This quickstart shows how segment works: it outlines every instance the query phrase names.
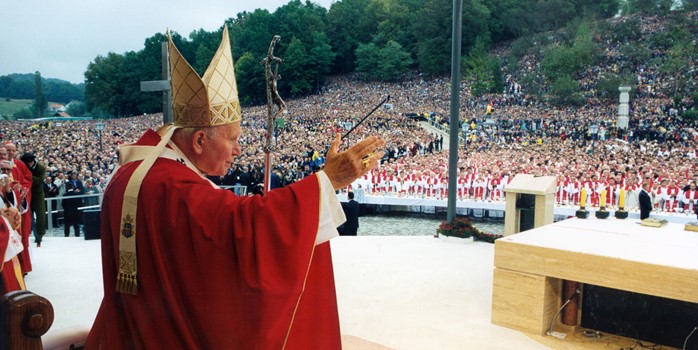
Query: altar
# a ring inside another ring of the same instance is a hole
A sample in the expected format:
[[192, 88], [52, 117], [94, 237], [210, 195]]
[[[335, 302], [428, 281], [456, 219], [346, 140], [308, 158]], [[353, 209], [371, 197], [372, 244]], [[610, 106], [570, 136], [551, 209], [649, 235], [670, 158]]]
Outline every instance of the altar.
[[692, 303], [698, 303], [698, 233], [684, 230], [684, 224], [671, 223], [661, 228], [644, 227], [638, 219], [579, 219], [573, 218], [499, 239], [495, 245], [492, 311], [492, 323], [533, 334], [544, 335], [548, 331], [556, 314], [562, 303], [562, 280], [565, 280]]

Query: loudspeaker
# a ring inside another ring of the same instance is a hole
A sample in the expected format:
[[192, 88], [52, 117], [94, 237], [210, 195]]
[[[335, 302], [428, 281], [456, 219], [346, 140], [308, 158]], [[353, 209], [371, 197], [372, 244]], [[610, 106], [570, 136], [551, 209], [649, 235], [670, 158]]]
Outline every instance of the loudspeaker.
[[100, 226], [101, 222], [100, 220], [101, 210], [86, 210], [83, 212], [84, 234], [85, 240], [97, 239], [101, 239]]

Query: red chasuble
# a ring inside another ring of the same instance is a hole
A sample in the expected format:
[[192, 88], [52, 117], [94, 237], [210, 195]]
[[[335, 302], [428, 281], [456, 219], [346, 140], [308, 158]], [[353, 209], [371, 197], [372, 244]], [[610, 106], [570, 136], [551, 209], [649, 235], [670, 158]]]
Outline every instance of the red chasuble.
[[33, 178], [31, 172], [25, 164], [20, 159], [13, 159], [14, 164], [12, 171], [13, 179], [27, 189], [28, 193], [26, 199], [26, 205], [28, 209], [22, 216], [22, 222], [20, 232], [19, 232], [22, 237], [22, 243], [25, 248], [18, 256], [21, 265], [22, 273], [27, 273], [32, 271], [32, 266], [29, 251], [29, 239], [32, 233], [32, 214], [30, 206], [31, 200], [31, 191]]
[[[209, 182], [178, 161], [159, 157], [144, 179], [138, 200], [137, 225], [137, 253], [138, 287], [136, 296], [115, 292], [119, 253], [120, 212], [126, 184], [140, 161], [124, 164], [113, 177], [104, 195], [101, 225], [104, 287], [105, 295], [85, 348], [92, 349], [341, 349], [341, 343], [333, 272], [329, 242], [315, 246], [320, 210], [320, 186], [316, 176], [311, 176], [295, 184], [269, 192], [266, 196], [238, 197], [232, 191], [214, 188]], [[136, 144], [155, 145], [160, 138], [149, 130]]]

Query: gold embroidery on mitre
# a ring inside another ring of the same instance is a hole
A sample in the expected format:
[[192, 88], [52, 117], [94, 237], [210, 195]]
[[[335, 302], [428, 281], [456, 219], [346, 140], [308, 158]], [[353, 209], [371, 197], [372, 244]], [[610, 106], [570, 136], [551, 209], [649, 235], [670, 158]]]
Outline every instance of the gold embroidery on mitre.
[[172, 104], [175, 126], [182, 127], [203, 127], [229, 124], [241, 120], [241, 108], [239, 103], [237, 86], [234, 71], [234, 67], [227, 25], [224, 25], [222, 40], [202, 79], [184, 58], [176, 47], [168, 33], [171, 78]]

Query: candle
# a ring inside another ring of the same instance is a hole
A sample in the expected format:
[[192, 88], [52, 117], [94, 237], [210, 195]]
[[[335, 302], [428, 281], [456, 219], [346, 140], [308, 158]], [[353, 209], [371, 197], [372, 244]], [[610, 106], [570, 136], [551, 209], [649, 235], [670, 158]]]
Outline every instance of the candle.
[[600, 200], [600, 206], [603, 208], [607, 207], [606, 206], [606, 198], [607, 192], [605, 189], [601, 191]]
[[586, 188], [582, 188], [581, 190], [580, 199], [580, 207], [583, 208], [585, 207], [586, 201]]
[[626, 194], [624, 189], [622, 189], [620, 190], [619, 201], [619, 208], [622, 209], [624, 208], [625, 202], [625, 196]]

